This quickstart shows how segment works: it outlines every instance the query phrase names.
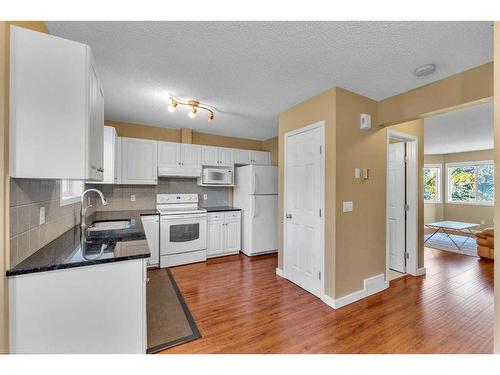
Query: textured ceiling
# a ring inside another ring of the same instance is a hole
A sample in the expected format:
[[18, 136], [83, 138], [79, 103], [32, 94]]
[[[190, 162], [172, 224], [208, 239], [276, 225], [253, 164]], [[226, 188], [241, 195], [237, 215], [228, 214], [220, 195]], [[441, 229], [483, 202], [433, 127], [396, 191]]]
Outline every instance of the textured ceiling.
[[493, 110], [492, 103], [486, 103], [450, 112], [425, 119], [424, 138], [424, 154], [441, 154], [472, 151], [480, 150], [493, 149]]
[[[106, 119], [149, 124], [167, 127], [188, 127], [198, 131], [259, 139], [264, 139], [277, 135], [278, 114], [296, 104], [334, 86], [339, 86], [377, 100], [411, 89], [482, 64], [492, 60], [492, 28], [490, 22], [47, 22], [51, 34], [88, 44], [92, 47], [105, 92]], [[215, 122], [208, 124], [204, 115], [190, 120], [185, 111], [167, 112], [168, 92], [184, 99], [196, 99], [216, 107], [218, 111]], [[437, 72], [426, 78], [416, 78], [412, 72], [418, 65], [433, 63], [437, 65]]]

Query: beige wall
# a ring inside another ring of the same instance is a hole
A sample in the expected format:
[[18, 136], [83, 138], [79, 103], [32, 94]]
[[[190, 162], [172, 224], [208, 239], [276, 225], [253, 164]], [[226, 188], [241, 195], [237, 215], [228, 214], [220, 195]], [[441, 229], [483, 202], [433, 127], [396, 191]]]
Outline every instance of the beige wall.
[[269, 139], [262, 142], [262, 150], [270, 152], [271, 156], [271, 165], [276, 166], [278, 165], [279, 149], [279, 137], [275, 137]]
[[[494, 78], [494, 140], [496, 145], [500, 145], [500, 22], [495, 22], [494, 25]], [[495, 319], [494, 332], [494, 352], [500, 354], [500, 289], [498, 286], [494, 288]], [[497, 200], [494, 211], [495, 221], [495, 232], [500, 234], [500, 205]], [[496, 147], [494, 153], [494, 158], [496, 166], [500, 165], [500, 147]], [[500, 267], [496, 266], [494, 268], [494, 277], [496, 280], [500, 280]], [[496, 246], [494, 256], [498, 262], [500, 258], [500, 246]], [[500, 173], [495, 173], [495, 185], [500, 187]]]
[[494, 206], [454, 204], [446, 204], [446, 197], [447, 175], [446, 168], [446, 163], [490, 160], [494, 159], [494, 150], [485, 150], [483, 151], [477, 151], [437, 155], [425, 155], [425, 163], [437, 164], [441, 164], [442, 168], [441, 189], [441, 193], [442, 203], [438, 204], [428, 203], [425, 204], [425, 223], [442, 220], [449, 220], [470, 222], [479, 223], [485, 219], [485, 226], [489, 227], [493, 226]]
[[334, 253], [335, 215], [335, 152], [336, 148], [335, 135], [335, 89], [331, 89], [293, 107], [279, 115], [279, 143], [278, 148], [279, 156], [278, 160], [279, 174], [279, 240], [278, 267], [283, 269], [283, 223], [284, 215], [283, 192], [284, 187], [283, 183], [284, 179], [284, 137], [287, 132], [321, 121], [325, 121], [325, 268], [326, 272], [325, 277], [325, 292], [333, 298], [335, 294], [334, 265], [335, 264]]
[[48, 33], [48, 29], [43, 22], [35, 21], [10, 21], [8, 22], [0, 21], [0, 43], [2, 56], [0, 58], [0, 81], [2, 93], [0, 108], [0, 132], [2, 136], [0, 151], [3, 157], [3, 161], [0, 167], [0, 261], [0, 352], [4, 352], [8, 350], [8, 306], [7, 283], [5, 275], [5, 271], [8, 266], [9, 260], [9, 214], [9, 192], [8, 161], [8, 141], [9, 137], [8, 130], [8, 122], [9, 116], [8, 112], [9, 94], [9, 51], [10, 25], [13, 24], [41, 32]]
[[493, 63], [488, 63], [477, 67], [415, 89], [387, 98], [379, 102], [378, 107], [378, 123], [381, 125], [388, 125], [420, 118], [431, 115], [474, 104], [478, 102], [489, 101], [493, 95]]
[[[385, 222], [386, 150], [386, 131], [376, 126], [367, 132], [359, 129], [359, 113], [371, 113], [372, 123], [377, 124], [377, 102], [370, 99], [342, 89], [336, 88], [336, 208], [335, 273], [335, 298], [363, 289], [364, 279], [385, 272], [386, 259]], [[366, 181], [354, 178], [355, 167], [370, 169], [370, 179]], [[353, 201], [353, 212], [342, 213], [342, 201]]]

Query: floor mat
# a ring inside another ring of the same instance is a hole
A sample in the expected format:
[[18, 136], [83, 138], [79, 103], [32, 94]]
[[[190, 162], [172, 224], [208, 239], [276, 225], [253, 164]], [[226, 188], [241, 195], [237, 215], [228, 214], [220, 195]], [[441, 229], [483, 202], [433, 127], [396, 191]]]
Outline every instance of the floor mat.
[[149, 281], [147, 285], [147, 340], [148, 346], [147, 353], [153, 353], [200, 338], [201, 335], [183, 298], [181, 293], [169, 269], [156, 269], [148, 271], [148, 275]]
[[[445, 234], [441, 233], [437, 233], [426, 242], [424, 246], [441, 250], [448, 251], [460, 254], [471, 256], [477, 256], [477, 248], [476, 241], [475, 237], [468, 237], [451, 234], [450, 236], [457, 244], [461, 245], [461, 249], [458, 249], [455, 245]], [[430, 235], [425, 235], [424, 240], [430, 237]], [[467, 238], [467, 240], [464, 244], [464, 242]]]

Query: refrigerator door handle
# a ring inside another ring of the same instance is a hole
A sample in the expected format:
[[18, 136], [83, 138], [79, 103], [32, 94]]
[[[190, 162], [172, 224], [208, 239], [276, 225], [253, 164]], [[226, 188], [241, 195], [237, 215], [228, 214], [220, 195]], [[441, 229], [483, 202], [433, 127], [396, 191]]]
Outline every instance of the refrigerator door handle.
[[252, 197], [252, 219], [255, 218], [256, 214], [256, 198], [254, 194]]
[[256, 175], [254, 171], [252, 174], [252, 194], [255, 194], [256, 193], [255, 189], [256, 191]]

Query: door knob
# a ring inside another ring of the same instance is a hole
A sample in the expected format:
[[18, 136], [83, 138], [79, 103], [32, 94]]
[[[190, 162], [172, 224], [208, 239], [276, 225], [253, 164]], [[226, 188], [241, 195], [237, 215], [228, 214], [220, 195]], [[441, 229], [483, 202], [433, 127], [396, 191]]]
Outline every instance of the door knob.
[[292, 215], [290, 214], [286, 214], [286, 218], [288, 219], [292, 219]]

